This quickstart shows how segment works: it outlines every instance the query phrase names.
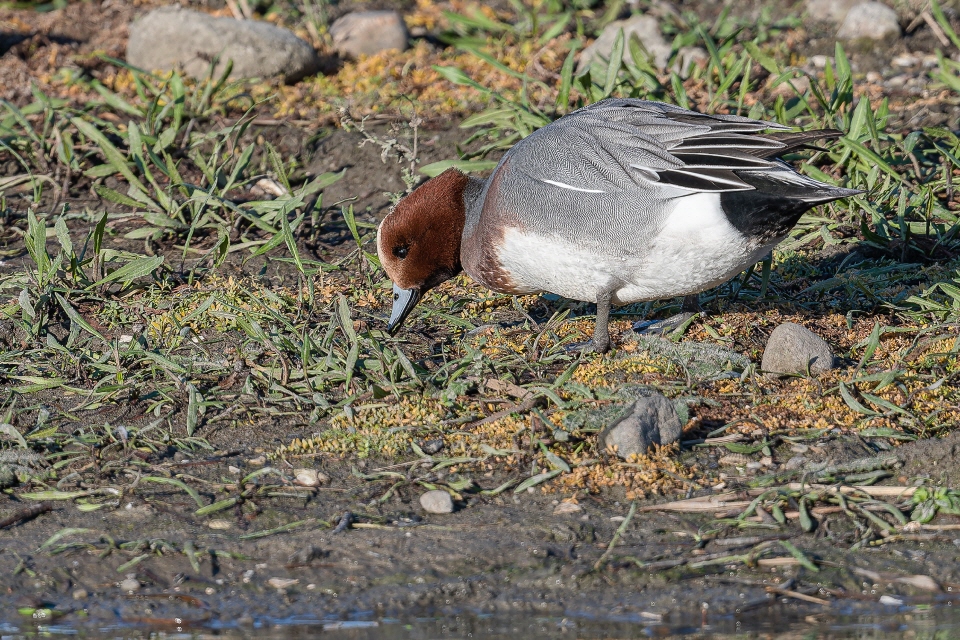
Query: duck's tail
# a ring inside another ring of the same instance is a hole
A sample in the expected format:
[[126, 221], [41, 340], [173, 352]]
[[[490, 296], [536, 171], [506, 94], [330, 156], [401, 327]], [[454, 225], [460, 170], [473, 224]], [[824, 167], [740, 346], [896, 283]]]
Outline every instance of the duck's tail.
[[[824, 183], [799, 173], [787, 164], [778, 160], [773, 168], [737, 171], [737, 176], [751, 186], [754, 190], [725, 192], [720, 194], [721, 205], [731, 223], [746, 235], [770, 240], [785, 236], [804, 213], [811, 208], [831, 201], [861, 194], [861, 190], [838, 187]], [[798, 140], [797, 144], [807, 144]]]

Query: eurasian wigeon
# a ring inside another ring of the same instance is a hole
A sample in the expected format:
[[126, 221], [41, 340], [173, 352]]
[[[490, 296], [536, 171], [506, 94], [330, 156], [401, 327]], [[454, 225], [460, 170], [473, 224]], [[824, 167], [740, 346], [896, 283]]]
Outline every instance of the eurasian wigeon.
[[534, 132], [509, 150], [486, 181], [450, 169], [423, 184], [398, 203], [378, 227], [378, 257], [393, 283], [394, 301], [387, 329], [394, 334], [426, 291], [464, 270], [477, 282], [495, 291], [512, 294], [548, 292], [598, 305], [592, 348], [601, 353], [610, 349], [608, 319], [611, 305], [684, 296], [691, 302], [698, 293], [727, 281], [768, 254], [788, 233], [806, 209], [861, 192], [832, 186], [800, 174], [777, 157], [819, 139], [840, 137], [840, 131], [826, 129], [791, 133], [786, 126], [732, 115], [706, 115], [663, 103], [633, 99], [607, 99], [576, 111]]

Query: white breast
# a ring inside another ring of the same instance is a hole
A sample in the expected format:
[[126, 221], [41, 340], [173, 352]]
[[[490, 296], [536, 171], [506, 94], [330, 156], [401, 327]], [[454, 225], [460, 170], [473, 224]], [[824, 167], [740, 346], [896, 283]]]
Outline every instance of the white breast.
[[724, 282], [763, 257], [774, 245], [759, 246], [751, 242], [728, 221], [720, 205], [719, 194], [699, 193], [677, 199], [662, 229], [646, 247], [637, 247], [633, 252], [597, 251], [557, 236], [525, 233], [516, 228], [508, 229], [498, 250], [500, 263], [520, 289], [527, 292], [547, 291], [572, 299], [594, 302], [605, 292], [612, 292], [614, 304], [666, 298], [696, 293]]

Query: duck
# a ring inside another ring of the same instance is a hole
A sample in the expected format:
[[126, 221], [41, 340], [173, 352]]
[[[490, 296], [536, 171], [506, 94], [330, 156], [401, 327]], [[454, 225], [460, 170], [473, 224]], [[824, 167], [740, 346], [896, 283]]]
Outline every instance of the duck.
[[463, 272], [491, 291], [515, 295], [548, 293], [597, 305], [591, 349], [602, 354], [611, 348], [609, 317], [612, 307], [636, 302], [684, 297], [684, 310], [695, 306], [699, 293], [727, 281], [765, 257], [785, 238], [804, 212], [816, 206], [863, 192], [830, 185], [801, 174], [781, 158], [785, 154], [843, 134], [834, 129], [794, 131], [784, 125], [733, 115], [705, 114], [661, 102], [623, 98], [609, 98], [576, 110], [531, 133], [506, 152], [486, 179], [469, 176], [453, 167], [430, 179], [400, 200], [378, 225], [377, 257], [393, 284], [393, 304], [386, 331], [394, 336], [426, 291]]

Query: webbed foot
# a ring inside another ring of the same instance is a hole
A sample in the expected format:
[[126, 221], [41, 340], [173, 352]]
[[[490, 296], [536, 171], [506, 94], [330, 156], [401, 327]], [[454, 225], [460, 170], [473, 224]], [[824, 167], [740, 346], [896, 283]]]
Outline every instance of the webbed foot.
[[657, 320], [639, 321], [633, 325], [633, 330], [643, 335], [664, 335], [672, 332], [686, 323], [697, 314], [690, 312], [682, 312], [665, 319]]

